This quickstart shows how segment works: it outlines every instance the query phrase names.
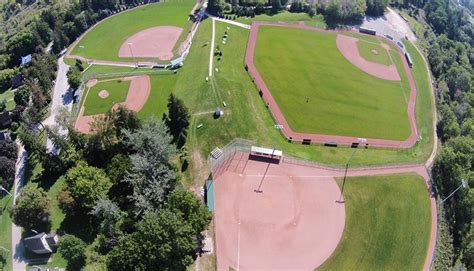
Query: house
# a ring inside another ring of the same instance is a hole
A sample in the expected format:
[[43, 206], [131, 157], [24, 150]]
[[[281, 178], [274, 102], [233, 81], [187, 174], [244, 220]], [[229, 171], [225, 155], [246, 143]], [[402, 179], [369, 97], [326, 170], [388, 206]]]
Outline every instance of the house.
[[0, 141], [6, 141], [11, 140], [10, 135], [9, 133], [5, 132], [0, 132]]
[[12, 77], [11, 84], [11, 88], [14, 89], [15, 89], [20, 86], [24, 84], [24, 81], [23, 76], [20, 72]]
[[57, 246], [58, 240], [58, 235], [55, 233], [51, 233], [47, 234], [43, 232], [34, 236], [26, 238], [23, 239], [26, 249], [27, 248], [31, 251], [37, 254], [47, 254], [52, 253], [56, 246]]
[[21, 58], [21, 66], [23, 66], [31, 62], [32, 58], [32, 56], [30, 53], [29, 55], [23, 56]]
[[7, 110], [6, 112], [0, 113], [0, 128], [3, 127], [3, 128], [8, 127], [11, 123], [12, 121], [10, 117], [10, 114]]

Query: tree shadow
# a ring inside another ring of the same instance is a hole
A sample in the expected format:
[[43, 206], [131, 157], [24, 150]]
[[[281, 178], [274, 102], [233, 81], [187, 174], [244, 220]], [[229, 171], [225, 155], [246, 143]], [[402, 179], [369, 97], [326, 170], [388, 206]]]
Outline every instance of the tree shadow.
[[89, 215], [76, 211], [77, 212], [67, 213], [64, 219], [61, 223], [59, 229], [62, 232], [74, 235], [82, 240], [87, 243], [92, 243], [97, 235], [98, 225], [91, 219]]

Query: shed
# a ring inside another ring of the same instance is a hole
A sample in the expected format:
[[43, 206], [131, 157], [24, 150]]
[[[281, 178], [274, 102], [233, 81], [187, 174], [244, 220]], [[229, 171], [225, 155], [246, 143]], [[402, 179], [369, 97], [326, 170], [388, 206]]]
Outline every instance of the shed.
[[7, 141], [11, 139], [10, 136], [10, 134], [6, 132], [0, 132], [0, 141]]
[[2, 112], [4, 113], [0, 113], [0, 127], [6, 128], [7, 127], [11, 124], [12, 121], [10, 117], [10, 113], [8, 112]]
[[29, 54], [25, 56], [22, 56], [21, 59], [21, 66], [25, 65], [31, 62], [32, 58], [32, 56], [33, 55]]

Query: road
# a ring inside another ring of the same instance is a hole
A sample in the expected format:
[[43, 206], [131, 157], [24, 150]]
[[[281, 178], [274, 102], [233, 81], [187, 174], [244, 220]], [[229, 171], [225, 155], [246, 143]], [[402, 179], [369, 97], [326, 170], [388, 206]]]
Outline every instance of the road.
[[[21, 238], [22, 228], [18, 226], [12, 222], [12, 230], [11, 234], [12, 240], [12, 249], [11, 247], [12, 255], [12, 262], [14, 271], [22, 271], [26, 270], [26, 263], [24, 260], [24, 247], [22, 242], [21, 244]], [[27, 164], [27, 158], [28, 154], [22, 145], [17, 140], [18, 152], [18, 158], [16, 163], [15, 170], [16, 170], [14, 183], [13, 204], [15, 204], [17, 198], [24, 184], [24, 176]]]
[[[64, 62], [64, 56], [58, 59], [58, 68], [57, 75], [55, 83], [53, 90], [51, 106], [51, 112], [50, 116], [43, 121], [43, 125], [48, 126], [55, 126], [55, 118], [58, 113], [59, 108], [66, 107], [71, 112], [73, 101], [73, 92], [69, 88], [67, 77], [67, 73], [70, 67]], [[59, 153], [59, 149], [55, 148], [51, 140], [48, 137], [47, 142], [47, 151], [55, 154]], [[64, 135], [67, 134], [67, 130], [60, 130], [60, 133]]]

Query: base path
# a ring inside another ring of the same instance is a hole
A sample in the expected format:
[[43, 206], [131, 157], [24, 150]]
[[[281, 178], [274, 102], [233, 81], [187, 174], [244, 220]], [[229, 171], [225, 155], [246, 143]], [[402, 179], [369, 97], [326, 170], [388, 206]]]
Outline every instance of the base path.
[[171, 60], [173, 57], [173, 49], [183, 30], [182, 28], [174, 26], [159, 26], [146, 29], [136, 33], [127, 39], [121, 46], [118, 55], [120, 57], [135, 58], [133, 57], [146, 58], [158, 58], [161, 60]]
[[[222, 174], [216, 174], [214, 185], [215, 201], [215, 219], [217, 270], [227, 270], [231, 267], [236, 270], [313, 270], [325, 262], [335, 250], [342, 236], [345, 219], [344, 203], [338, 203], [340, 192], [334, 178], [344, 176], [344, 169], [326, 167], [285, 157], [279, 164], [253, 160], [248, 153], [237, 152], [227, 158], [216, 171]], [[415, 173], [423, 177], [427, 186], [427, 194], [430, 198], [431, 216], [431, 233], [423, 270], [429, 270], [433, 258], [436, 240], [437, 220], [436, 202], [432, 192], [430, 178], [424, 165], [407, 165], [382, 167], [349, 169], [348, 176], [366, 176], [405, 173]]]
[[[151, 91], [151, 86], [150, 77], [146, 75], [141, 76], [127, 77], [122, 79], [131, 81], [128, 93], [126, 98], [124, 102], [120, 103], [114, 104], [112, 108], [115, 109], [122, 105], [133, 111], [137, 112], [141, 110], [147, 101]], [[83, 105], [81, 108], [75, 124], [75, 129], [83, 133], [91, 133], [92, 131], [90, 126], [94, 119], [99, 118], [104, 116], [104, 114], [99, 114], [86, 116], [84, 114], [85, 109]], [[86, 95], [84, 99], [87, 99], [87, 92]]]
[[[314, 31], [326, 31], [319, 28], [298, 24], [260, 22], [253, 22], [250, 32], [245, 58], [245, 63], [248, 71], [252, 79], [261, 93], [262, 98], [271, 111], [277, 124], [283, 126], [282, 133], [288, 140], [295, 141], [309, 141], [319, 143], [334, 142], [338, 144], [350, 145], [354, 143], [366, 144], [377, 147], [402, 148], [410, 148], [417, 143], [418, 134], [416, 125], [415, 110], [416, 97], [417, 93], [413, 76], [401, 50], [396, 46], [402, 59], [403, 64], [408, 80], [411, 89], [407, 107], [408, 119], [410, 123], [411, 132], [409, 137], [404, 141], [369, 138], [360, 138], [347, 136], [316, 134], [295, 132], [291, 129], [283, 114], [277, 104], [265, 82], [255, 66], [254, 62], [254, 58], [259, 26], [272, 26], [287, 27], [303, 29]], [[384, 42], [391, 42], [386, 38]]]

